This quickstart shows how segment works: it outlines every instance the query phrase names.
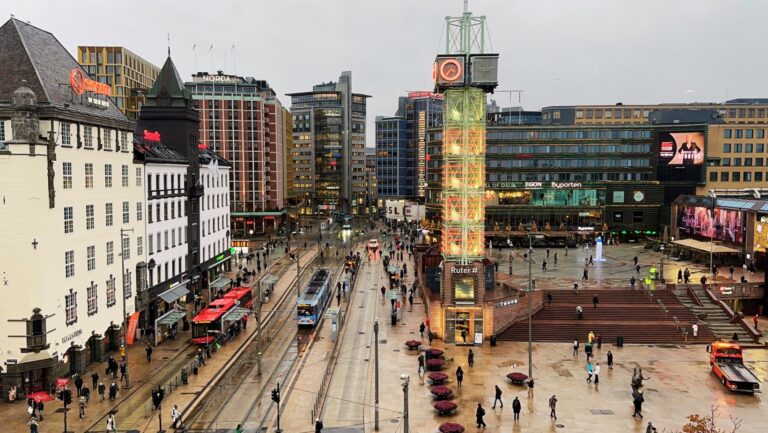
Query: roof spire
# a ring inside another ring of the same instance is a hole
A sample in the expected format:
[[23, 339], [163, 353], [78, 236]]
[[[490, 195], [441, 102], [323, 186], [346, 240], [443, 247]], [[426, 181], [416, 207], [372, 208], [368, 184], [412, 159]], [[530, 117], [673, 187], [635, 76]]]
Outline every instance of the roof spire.
[[171, 56], [170, 39], [170, 34], [168, 31], [167, 36], [167, 38], [168, 54], [169, 59]]

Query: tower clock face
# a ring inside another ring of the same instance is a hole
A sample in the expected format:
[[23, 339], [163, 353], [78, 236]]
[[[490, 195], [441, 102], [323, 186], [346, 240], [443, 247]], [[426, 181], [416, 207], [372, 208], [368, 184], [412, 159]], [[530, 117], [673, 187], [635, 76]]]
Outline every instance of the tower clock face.
[[445, 81], [451, 82], [456, 80], [461, 77], [463, 68], [461, 64], [455, 59], [446, 59], [441, 63], [440, 68], [440, 78]]

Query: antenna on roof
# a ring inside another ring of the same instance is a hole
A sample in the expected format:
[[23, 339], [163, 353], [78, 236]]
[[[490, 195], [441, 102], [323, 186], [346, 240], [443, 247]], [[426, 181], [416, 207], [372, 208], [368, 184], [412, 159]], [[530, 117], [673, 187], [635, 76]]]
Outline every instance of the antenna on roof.
[[167, 39], [168, 53], [168, 57], [172, 56], [171, 55], [170, 40], [170, 34], [168, 31], [167, 35]]

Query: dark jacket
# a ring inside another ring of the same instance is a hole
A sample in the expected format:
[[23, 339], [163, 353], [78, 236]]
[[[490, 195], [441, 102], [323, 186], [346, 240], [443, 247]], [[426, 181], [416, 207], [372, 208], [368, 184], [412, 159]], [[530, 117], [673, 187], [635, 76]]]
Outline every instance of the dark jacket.
[[502, 395], [502, 390], [497, 386], [496, 385], [495, 392], [495, 398], [500, 399]]
[[322, 421], [318, 420], [315, 424], [315, 432], [317, 433], [321, 433], [323, 428], [323, 424]]
[[515, 398], [515, 399], [512, 404], [513, 412], [515, 413], [519, 413], [521, 410], [521, 404], [518, 398]]

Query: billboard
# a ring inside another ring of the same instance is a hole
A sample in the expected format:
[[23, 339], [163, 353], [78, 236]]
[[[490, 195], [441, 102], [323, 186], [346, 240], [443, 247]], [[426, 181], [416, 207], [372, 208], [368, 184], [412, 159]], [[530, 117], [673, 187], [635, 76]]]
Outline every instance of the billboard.
[[744, 240], [744, 222], [743, 212], [739, 211], [716, 208], [714, 211], [714, 218], [712, 218], [712, 209], [706, 207], [694, 206], [681, 206], [678, 212], [678, 226], [679, 232], [694, 236], [699, 236], [737, 244], [743, 244]]
[[659, 132], [659, 138], [660, 148], [659, 153], [660, 161], [660, 165], [681, 166], [687, 166], [702, 165], [704, 161], [704, 134], [701, 132]]
[[768, 247], [768, 216], [760, 216], [755, 222], [754, 237], [754, 248], [753, 248], [755, 252], [766, 252], [766, 248]]
[[412, 222], [425, 218], [425, 205], [418, 205], [414, 203], [407, 203], [403, 200], [385, 200], [386, 217], [387, 219]]

